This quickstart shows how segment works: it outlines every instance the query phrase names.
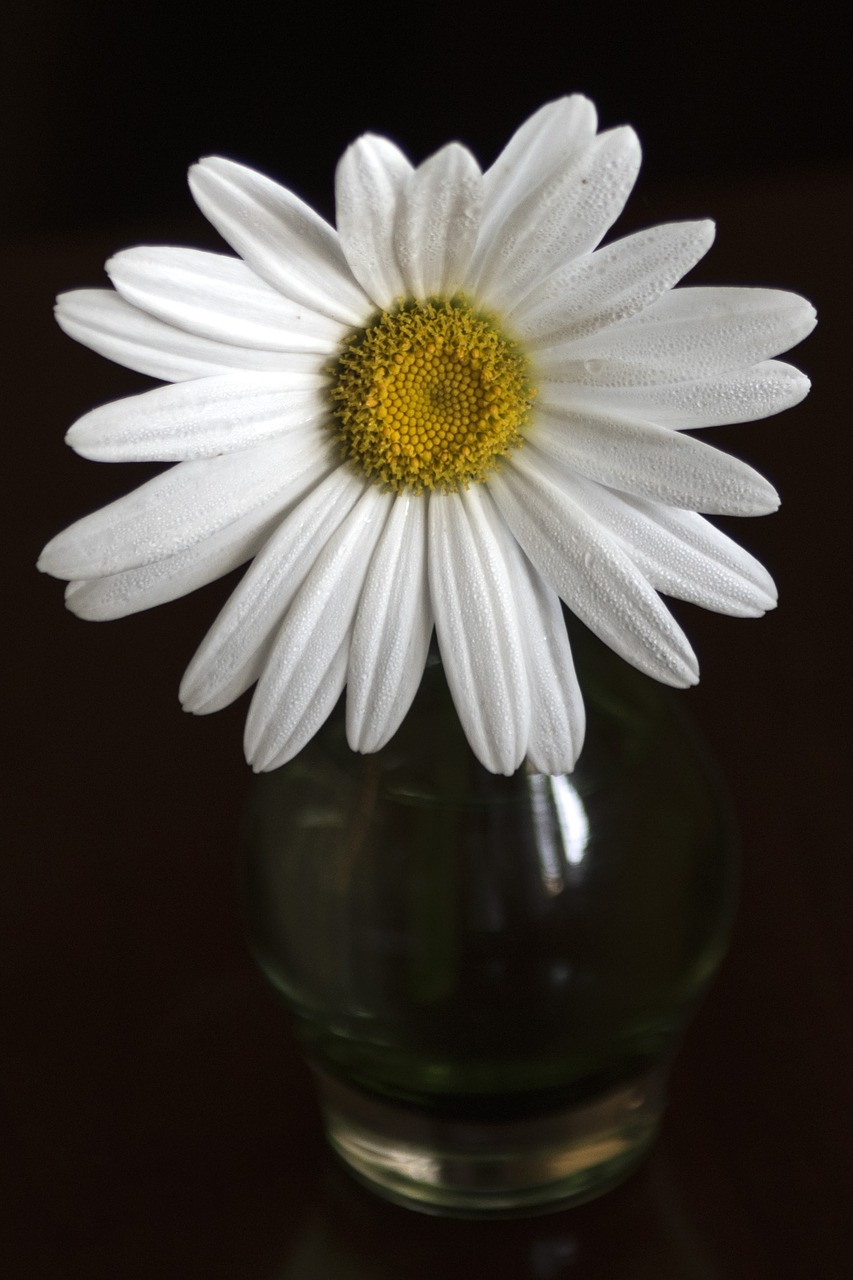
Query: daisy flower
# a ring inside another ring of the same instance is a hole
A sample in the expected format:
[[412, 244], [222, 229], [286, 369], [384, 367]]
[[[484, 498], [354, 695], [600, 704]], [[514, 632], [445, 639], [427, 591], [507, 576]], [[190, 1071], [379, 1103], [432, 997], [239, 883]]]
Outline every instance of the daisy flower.
[[559, 600], [626, 660], [667, 685], [696, 683], [697, 659], [659, 592], [737, 616], [758, 616], [776, 603], [773, 582], [760, 564], [699, 514], [759, 515], [779, 505], [774, 488], [751, 468], [682, 431], [768, 416], [801, 400], [808, 379], [774, 356], [800, 341], [814, 326], [813, 309], [797, 295], [765, 289], [674, 287], [710, 247], [714, 226], [707, 220], [664, 225], [597, 247], [621, 211], [637, 175], [641, 148], [628, 127], [598, 133], [594, 105], [574, 95], [546, 105], [523, 124], [485, 174], [467, 149], [452, 142], [416, 168], [390, 140], [368, 135], [354, 142], [337, 165], [335, 230], [286, 188], [226, 158], [205, 158], [189, 172], [190, 188], [200, 208], [239, 257], [172, 247], [137, 247], [106, 263], [114, 289], [74, 291], [59, 298], [57, 317], [66, 333], [111, 359], [171, 384], [90, 411], [69, 430], [68, 441], [84, 457], [103, 461], [156, 460], [177, 463], [124, 498], [76, 522], [46, 546], [39, 567], [68, 581], [67, 606], [84, 619], [114, 619], [178, 597], [252, 561], [189, 665], [180, 691], [184, 707], [199, 714], [220, 709], [256, 683], [246, 724], [245, 755], [258, 771], [275, 768], [294, 756], [319, 728], [346, 686], [348, 739], [353, 750], [375, 752], [396, 732], [419, 685], [434, 627], [455, 705], [474, 753], [491, 771], [511, 774], [525, 758], [543, 773], [570, 771], [582, 745], [585, 717]]

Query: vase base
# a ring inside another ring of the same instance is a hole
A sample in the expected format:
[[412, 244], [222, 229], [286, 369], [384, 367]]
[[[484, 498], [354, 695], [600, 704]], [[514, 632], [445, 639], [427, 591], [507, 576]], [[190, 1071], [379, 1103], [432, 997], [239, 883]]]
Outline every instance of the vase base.
[[333, 1148], [355, 1176], [384, 1198], [423, 1212], [461, 1217], [508, 1217], [560, 1209], [602, 1195], [628, 1176], [647, 1153], [658, 1129], [664, 1106], [665, 1068], [660, 1067], [576, 1106], [520, 1119], [482, 1122], [438, 1115], [358, 1090], [322, 1072], [318, 1073], [327, 1135]]

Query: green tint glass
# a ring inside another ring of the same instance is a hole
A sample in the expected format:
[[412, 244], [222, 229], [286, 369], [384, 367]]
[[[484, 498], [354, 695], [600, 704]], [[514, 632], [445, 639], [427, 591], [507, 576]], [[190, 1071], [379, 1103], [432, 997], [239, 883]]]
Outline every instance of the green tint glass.
[[[574, 774], [552, 777], [521, 768], [511, 779], [492, 775], [476, 762], [461, 731], [439, 663], [430, 663], [414, 706], [392, 743], [374, 756], [356, 756], [346, 745], [342, 704], [297, 760], [258, 781], [249, 819], [245, 890], [251, 942], [261, 966], [288, 1004], [309, 1060], [320, 1072], [333, 1143], [362, 1176], [397, 1198], [458, 1212], [504, 1211], [594, 1193], [628, 1170], [651, 1141], [661, 1111], [660, 1082], [680, 1033], [723, 955], [735, 896], [732, 823], [717, 780], [671, 693], [632, 669], [582, 629], [571, 634], [588, 714], [587, 740]], [[523, 1193], [476, 1191], [470, 1169], [460, 1175], [465, 1194], [413, 1191], [405, 1179], [386, 1186], [335, 1140], [335, 1115], [362, 1104], [361, 1145], [383, 1144], [395, 1114], [435, 1135], [403, 1142], [441, 1147], [426, 1172], [434, 1184], [446, 1177], [434, 1165], [458, 1157], [459, 1141], [506, 1162], [519, 1142], [530, 1165], [530, 1142], [516, 1135], [540, 1131], [542, 1118], [582, 1116], [585, 1131], [612, 1098], [620, 1098], [621, 1116], [602, 1121], [611, 1138], [627, 1124], [633, 1136], [621, 1143], [592, 1134], [603, 1154], [601, 1178], [551, 1154]]]

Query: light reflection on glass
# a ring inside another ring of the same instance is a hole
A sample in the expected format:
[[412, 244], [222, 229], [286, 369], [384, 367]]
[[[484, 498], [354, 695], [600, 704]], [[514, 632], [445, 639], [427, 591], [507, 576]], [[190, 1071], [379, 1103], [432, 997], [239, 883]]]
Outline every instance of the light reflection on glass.
[[536, 832], [543, 883], [549, 894], [556, 895], [565, 887], [567, 866], [575, 869], [583, 861], [589, 840], [589, 824], [582, 800], [566, 775], [551, 776], [542, 774], [532, 774], [527, 778], [531, 799], [531, 811]]

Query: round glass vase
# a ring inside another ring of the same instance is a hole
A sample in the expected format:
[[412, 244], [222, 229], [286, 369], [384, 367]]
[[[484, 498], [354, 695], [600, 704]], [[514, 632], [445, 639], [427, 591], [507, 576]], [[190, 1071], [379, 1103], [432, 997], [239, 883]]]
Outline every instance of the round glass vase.
[[342, 703], [299, 758], [258, 780], [249, 813], [244, 892], [251, 944], [257, 960], [285, 1001], [317, 1079], [328, 1139], [352, 1172], [385, 1197], [428, 1211], [465, 1216], [520, 1213], [578, 1202], [604, 1192], [629, 1173], [648, 1151], [662, 1116], [666, 1075], [677, 1041], [724, 953], [734, 902], [735, 858], [729, 809], [716, 777], [672, 694], [624, 663], [584, 630], [573, 631], [573, 645], [588, 714], [587, 740], [574, 774], [550, 777], [524, 766], [512, 777], [493, 776], [476, 761], [459, 726], [440, 663], [430, 661], [414, 706], [394, 739], [376, 755], [355, 755], [346, 745]]

